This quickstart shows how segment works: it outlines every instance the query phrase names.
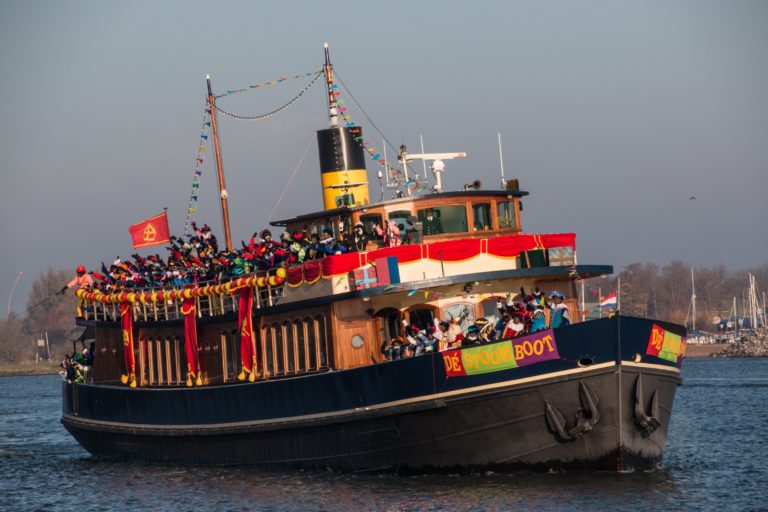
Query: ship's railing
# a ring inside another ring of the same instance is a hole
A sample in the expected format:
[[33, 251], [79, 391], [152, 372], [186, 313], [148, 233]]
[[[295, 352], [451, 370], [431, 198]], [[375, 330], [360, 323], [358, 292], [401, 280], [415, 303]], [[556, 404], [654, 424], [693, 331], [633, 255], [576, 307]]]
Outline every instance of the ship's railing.
[[[194, 295], [186, 299], [195, 298], [196, 314], [199, 318], [219, 316], [238, 311], [239, 288], [233, 289], [227, 285], [238, 281], [234, 279], [225, 282], [216, 281], [200, 282], [193, 285], [169, 287], [139, 288], [129, 289], [99, 294], [96, 298], [93, 292], [86, 290], [78, 290], [78, 295], [84, 303], [80, 308], [86, 320], [107, 321], [119, 321], [121, 317], [121, 304], [129, 302], [132, 306], [135, 321], [160, 321], [179, 320], [183, 318], [181, 307], [187, 290], [206, 290], [205, 294]], [[254, 284], [253, 303], [254, 310], [276, 305], [283, 296], [285, 287], [282, 281], [270, 283], [269, 278], [265, 278], [262, 287]]]

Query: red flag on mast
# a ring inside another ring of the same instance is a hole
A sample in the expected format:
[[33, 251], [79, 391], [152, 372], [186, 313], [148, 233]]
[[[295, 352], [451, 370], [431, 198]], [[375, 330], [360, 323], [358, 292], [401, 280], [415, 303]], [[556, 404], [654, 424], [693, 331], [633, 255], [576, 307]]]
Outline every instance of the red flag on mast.
[[134, 249], [150, 246], [163, 244], [170, 241], [170, 236], [167, 218], [167, 212], [165, 212], [128, 227], [132, 238]]

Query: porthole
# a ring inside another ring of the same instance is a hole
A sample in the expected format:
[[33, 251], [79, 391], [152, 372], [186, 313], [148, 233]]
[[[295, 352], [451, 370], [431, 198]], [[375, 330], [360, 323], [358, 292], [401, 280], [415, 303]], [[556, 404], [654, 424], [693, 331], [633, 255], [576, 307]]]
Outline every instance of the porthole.
[[356, 334], [352, 336], [351, 341], [353, 347], [357, 349], [361, 348], [364, 344], [364, 340], [361, 336]]

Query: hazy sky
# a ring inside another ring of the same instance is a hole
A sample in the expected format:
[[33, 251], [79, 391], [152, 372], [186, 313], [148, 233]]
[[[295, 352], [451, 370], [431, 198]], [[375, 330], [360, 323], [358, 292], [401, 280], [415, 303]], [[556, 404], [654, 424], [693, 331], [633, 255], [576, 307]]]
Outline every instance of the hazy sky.
[[[22, 311], [32, 280], [47, 268], [98, 267], [100, 262], [133, 253], [127, 226], [168, 208], [172, 232], [181, 233], [193, 175], [205, 92], [204, 74], [212, 74], [215, 93], [321, 68], [323, 42], [328, 40], [336, 71], [391, 143], [417, 149], [422, 133], [427, 151], [467, 151], [468, 159], [449, 162], [443, 181], [448, 191], [479, 178], [490, 187], [499, 185], [497, 131], [502, 135], [506, 176], [517, 177], [531, 196], [524, 201], [523, 226], [529, 232], [576, 232], [579, 262], [620, 266], [640, 260], [664, 264], [678, 258], [695, 265], [725, 264], [732, 269], [755, 266], [768, 260], [768, 1], [511, 1], [487, 2], [419, 1], [358, 2], [36, 1], [0, 1], [0, 166], [0, 297], [4, 306], [19, 270], [26, 272], [13, 296], [13, 310]], [[262, 227], [315, 130], [327, 127], [323, 89], [316, 85], [298, 104], [272, 120], [248, 123], [221, 117], [222, 146], [235, 243]], [[314, 143], [276, 214], [278, 219], [322, 209], [317, 153]], [[243, 114], [266, 113], [291, 98], [306, 81], [300, 80], [219, 99], [219, 106]], [[203, 172], [197, 220], [211, 224], [223, 240], [215, 189], [215, 168], [211, 152]], [[381, 139], [358, 109], [351, 113], [378, 147]], [[370, 161], [368, 174], [373, 183], [378, 165]]]

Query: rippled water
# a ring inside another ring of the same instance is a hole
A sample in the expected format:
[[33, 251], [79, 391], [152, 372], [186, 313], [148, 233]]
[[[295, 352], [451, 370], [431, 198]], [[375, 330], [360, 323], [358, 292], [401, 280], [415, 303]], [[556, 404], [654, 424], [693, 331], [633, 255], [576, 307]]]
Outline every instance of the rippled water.
[[260, 471], [250, 468], [200, 468], [156, 466], [95, 461], [60, 426], [60, 385], [58, 376], [0, 378], [0, 510], [130, 510], [134, 511], [159, 510], [188, 511], [221, 510], [539, 510], [768, 510], [768, 359], [746, 360], [687, 360], [683, 369], [684, 385], [678, 388], [663, 470], [650, 473], [618, 474], [577, 472], [546, 474], [523, 473], [464, 476], [360, 476], [328, 473]]

